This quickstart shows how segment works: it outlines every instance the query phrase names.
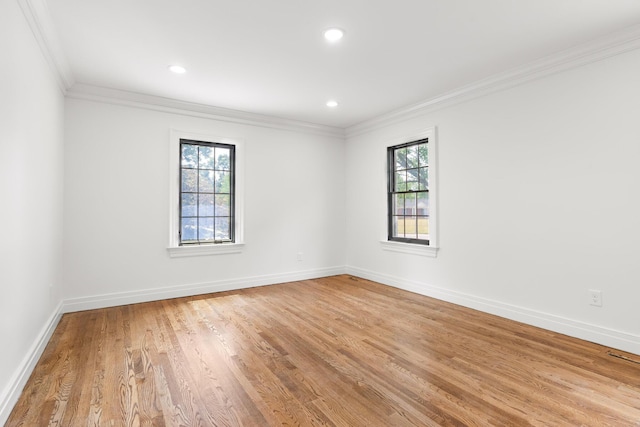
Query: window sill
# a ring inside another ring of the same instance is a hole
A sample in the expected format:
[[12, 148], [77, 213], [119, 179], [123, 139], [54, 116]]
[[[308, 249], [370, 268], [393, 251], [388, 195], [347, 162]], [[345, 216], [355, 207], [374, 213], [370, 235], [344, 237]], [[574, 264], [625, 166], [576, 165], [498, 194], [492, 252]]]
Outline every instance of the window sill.
[[437, 257], [438, 248], [436, 247], [416, 244], [388, 241], [381, 241], [381, 243], [383, 250], [402, 253], [410, 254], [433, 258]]
[[225, 243], [221, 244], [200, 245], [188, 246], [167, 247], [167, 251], [170, 258], [186, 257], [216, 255], [241, 253], [244, 248], [244, 243]]

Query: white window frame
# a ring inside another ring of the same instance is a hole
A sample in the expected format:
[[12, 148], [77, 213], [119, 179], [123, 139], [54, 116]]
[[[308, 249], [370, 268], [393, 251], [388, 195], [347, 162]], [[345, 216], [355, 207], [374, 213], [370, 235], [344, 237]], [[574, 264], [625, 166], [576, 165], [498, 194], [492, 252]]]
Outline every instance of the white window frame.
[[[169, 257], [185, 257], [239, 253], [244, 249], [244, 174], [244, 141], [237, 138], [221, 137], [198, 133], [188, 132], [171, 129], [169, 142], [169, 243], [167, 249]], [[231, 243], [218, 243], [195, 245], [186, 245], [180, 246], [179, 233], [180, 226], [179, 222], [180, 172], [180, 139], [235, 145], [235, 228], [234, 232], [235, 242]]]
[[[437, 173], [437, 131], [436, 127], [431, 127], [417, 132], [390, 140], [385, 143], [385, 149], [383, 152], [384, 160], [382, 169], [383, 173], [383, 178], [381, 184], [381, 193], [384, 198], [383, 221], [381, 219], [381, 224], [382, 236], [380, 242], [383, 250], [429, 257], [436, 257], [439, 249], [438, 242], [438, 211], [437, 204], [438, 196]], [[388, 240], [388, 208], [387, 204], [388, 186], [388, 148], [413, 141], [421, 140], [428, 139], [429, 192], [429, 244], [407, 243]]]

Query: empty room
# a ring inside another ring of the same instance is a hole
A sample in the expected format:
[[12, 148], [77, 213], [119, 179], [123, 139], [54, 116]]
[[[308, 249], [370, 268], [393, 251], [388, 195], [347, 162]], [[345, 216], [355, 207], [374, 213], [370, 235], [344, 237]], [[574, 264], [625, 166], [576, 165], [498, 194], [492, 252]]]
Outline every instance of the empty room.
[[637, 188], [640, 181], [640, 3], [636, 0], [423, 0], [375, 1], [241, 0], [0, 0], [0, 222], [5, 226], [0, 271], [0, 426], [640, 426], [640, 201]]

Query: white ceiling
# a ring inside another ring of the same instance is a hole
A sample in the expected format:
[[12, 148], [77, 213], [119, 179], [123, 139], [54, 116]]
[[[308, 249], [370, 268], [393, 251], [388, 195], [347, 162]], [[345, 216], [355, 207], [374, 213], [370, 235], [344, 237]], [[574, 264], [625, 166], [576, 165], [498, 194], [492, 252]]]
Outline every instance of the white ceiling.
[[[463, 86], [640, 23], [640, 0], [630, 0], [245, 0], [48, 0], [48, 6], [59, 40], [76, 82], [312, 123], [345, 128], [396, 109], [438, 96]], [[343, 28], [347, 34], [338, 44], [328, 44], [322, 37], [323, 30], [334, 25]], [[185, 75], [174, 75], [167, 70], [169, 64], [181, 64], [189, 70]], [[324, 103], [332, 97], [341, 104], [335, 109], [328, 109]]]

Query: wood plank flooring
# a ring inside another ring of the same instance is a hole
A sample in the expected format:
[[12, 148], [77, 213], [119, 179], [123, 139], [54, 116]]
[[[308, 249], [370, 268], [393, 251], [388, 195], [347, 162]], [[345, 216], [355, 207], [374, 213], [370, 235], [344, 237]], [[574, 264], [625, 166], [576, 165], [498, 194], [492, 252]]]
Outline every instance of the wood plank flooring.
[[68, 314], [64, 315], [6, 425], [13, 426], [470, 426], [640, 426], [640, 364], [609, 355], [605, 347], [546, 331], [350, 276], [337, 276], [313, 280]]

